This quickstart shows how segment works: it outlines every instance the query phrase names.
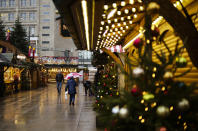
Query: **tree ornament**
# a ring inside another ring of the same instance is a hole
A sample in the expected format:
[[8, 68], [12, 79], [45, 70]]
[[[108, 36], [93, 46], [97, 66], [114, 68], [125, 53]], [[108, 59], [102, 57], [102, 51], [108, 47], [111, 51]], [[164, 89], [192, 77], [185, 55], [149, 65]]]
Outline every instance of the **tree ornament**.
[[164, 79], [169, 80], [167, 79], [172, 79], [173, 77], [173, 73], [169, 71], [165, 72], [165, 73], [163, 77]]
[[105, 75], [106, 79], [108, 76], [109, 75]]
[[105, 76], [107, 75], [103, 75], [103, 78], [107, 77]]
[[137, 38], [134, 42], [133, 45], [137, 48], [139, 48], [142, 44], [143, 42], [141, 38]]
[[134, 69], [133, 72], [134, 77], [137, 77], [135, 78], [139, 77], [144, 74], [144, 70], [142, 68], [138, 67]]
[[169, 115], [170, 112], [168, 107], [164, 106], [158, 106], [156, 112], [158, 113], [156, 114], [162, 117], [165, 117]]
[[105, 86], [106, 86], [106, 83], [102, 84]]
[[187, 62], [186, 58], [182, 57], [177, 57], [176, 60], [176, 65], [179, 67], [186, 67], [187, 63]]
[[100, 82], [98, 82], [98, 85], [100, 85]]
[[128, 109], [126, 107], [122, 107], [119, 112], [120, 117], [122, 118], [126, 118], [126, 117], [128, 113]]
[[143, 95], [143, 99], [146, 100], [154, 99], [154, 95], [150, 93], [146, 93], [144, 94]]
[[178, 108], [184, 111], [185, 110], [189, 109], [189, 105], [190, 107], [189, 102], [187, 99], [183, 98], [180, 102], [179, 100], [178, 107]]
[[163, 126], [161, 127], [159, 127], [155, 130], [158, 131], [167, 131], [167, 128]]
[[151, 33], [152, 37], [158, 37], [160, 34], [159, 28], [155, 27], [152, 31], [151, 29]]
[[142, 93], [141, 92], [137, 85], [134, 85], [132, 89], [131, 90], [131, 94], [134, 96], [138, 96]]
[[116, 107], [115, 105], [112, 109], [112, 113], [115, 114], [119, 113], [120, 110], [118, 104]]

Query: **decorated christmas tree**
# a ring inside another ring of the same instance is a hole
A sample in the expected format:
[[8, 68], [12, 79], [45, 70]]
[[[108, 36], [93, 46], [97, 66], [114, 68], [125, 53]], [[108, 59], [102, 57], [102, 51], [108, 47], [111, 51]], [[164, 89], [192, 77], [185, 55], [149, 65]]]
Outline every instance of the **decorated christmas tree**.
[[[183, 130], [198, 130], [198, 105], [197, 107], [198, 96], [196, 93], [197, 88], [194, 84], [188, 85], [181, 81], [177, 81], [176, 79], [183, 76], [190, 71], [190, 69], [178, 75], [176, 72], [179, 68], [185, 67], [187, 64], [186, 58], [182, 57], [182, 52], [184, 51], [184, 47], [179, 46], [179, 43], [177, 43], [174, 51], [172, 52], [164, 40], [164, 37], [168, 31], [164, 31], [160, 36], [159, 29], [155, 27], [151, 29], [151, 17], [146, 15], [145, 29], [144, 36], [135, 40], [133, 45], [136, 47], [137, 55], [132, 55], [132, 58], [128, 58], [126, 62], [131, 68], [127, 72], [122, 69], [128, 80], [127, 86], [129, 90], [125, 90], [121, 91], [119, 97], [105, 97], [100, 100], [102, 104], [98, 105], [101, 109], [96, 111], [103, 122], [104, 126], [106, 130], [119, 131], [129, 130], [142, 131], [164, 131], [168, 130], [172, 131]], [[152, 48], [153, 43], [162, 44], [166, 48], [159, 53]], [[154, 61], [152, 57], [156, 57], [158, 61]], [[165, 53], [165, 49], [168, 52]], [[134, 60], [136, 61], [134, 65]]]
[[96, 82], [94, 87], [96, 99], [96, 101], [94, 105], [95, 110], [102, 110], [105, 105], [105, 103], [103, 103], [102, 99], [108, 97], [118, 96], [119, 95], [118, 88], [118, 82], [116, 73], [117, 69], [116, 65], [110, 57], [108, 55], [107, 60], [108, 58], [107, 63], [106, 65], [101, 65], [100, 69], [99, 67], [95, 77], [95, 82]]

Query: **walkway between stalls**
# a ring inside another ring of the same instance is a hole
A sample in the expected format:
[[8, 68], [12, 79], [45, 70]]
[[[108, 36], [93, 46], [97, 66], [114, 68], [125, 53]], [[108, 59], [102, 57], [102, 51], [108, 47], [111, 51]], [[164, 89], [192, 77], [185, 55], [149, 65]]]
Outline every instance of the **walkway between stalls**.
[[[96, 131], [95, 118], [95, 113], [92, 109], [92, 104], [94, 100], [94, 97], [84, 96], [84, 92], [82, 84], [79, 85], [78, 91], [76, 97], [76, 102], [74, 106], [69, 106], [68, 101], [69, 99], [65, 100], [64, 92], [64, 88], [62, 88], [62, 94], [59, 96], [57, 93], [56, 84], [49, 84], [48, 87], [38, 89], [30, 91], [22, 92], [15, 94], [11, 96], [7, 96], [4, 98], [0, 98], [0, 131]], [[65, 84], [62, 86], [65, 87]]]

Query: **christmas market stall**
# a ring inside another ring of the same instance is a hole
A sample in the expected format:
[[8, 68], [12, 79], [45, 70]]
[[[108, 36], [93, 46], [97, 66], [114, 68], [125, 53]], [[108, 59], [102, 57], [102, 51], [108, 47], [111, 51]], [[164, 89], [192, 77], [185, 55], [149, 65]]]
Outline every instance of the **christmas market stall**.
[[17, 92], [21, 90], [27, 90], [40, 87], [42, 82], [40, 77], [42, 66], [29, 61], [29, 63], [26, 56], [22, 53], [21, 53], [19, 49], [12, 45], [8, 42], [0, 41], [1, 48], [0, 49], [2, 51], [0, 55], [1, 60], [0, 64], [1, 68], [1, 85], [2, 83], [1, 90], [1, 96], [5, 95], [6, 94], [11, 94], [15, 92]]
[[42, 56], [44, 57], [39, 57], [35, 58], [35, 62], [38, 64], [42, 65], [46, 68], [43, 71], [43, 73], [47, 75], [47, 81], [50, 82], [55, 82], [56, 75], [60, 70], [63, 73], [64, 77], [68, 74], [72, 72], [77, 72], [78, 70], [77, 71], [78, 63], [78, 58], [76, 57], [69, 57], [71, 58], [63, 57], [56, 57]]

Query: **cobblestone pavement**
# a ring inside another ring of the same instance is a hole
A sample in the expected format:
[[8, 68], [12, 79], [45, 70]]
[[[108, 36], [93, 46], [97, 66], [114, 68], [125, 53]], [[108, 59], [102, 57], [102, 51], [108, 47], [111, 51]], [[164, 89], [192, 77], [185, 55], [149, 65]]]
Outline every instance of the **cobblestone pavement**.
[[2, 98], [0, 98], [0, 131], [96, 131], [95, 118], [95, 113], [92, 109], [92, 104], [94, 100], [94, 97], [84, 96], [82, 84], [79, 85], [78, 91], [76, 97], [76, 102], [74, 106], [69, 106], [68, 101], [69, 99], [65, 100], [64, 92], [64, 88], [65, 84], [63, 85], [62, 90], [62, 94], [58, 96], [56, 86], [55, 84], [49, 84], [48, 87], [23, 92]]

